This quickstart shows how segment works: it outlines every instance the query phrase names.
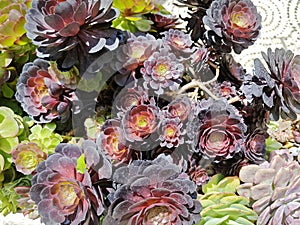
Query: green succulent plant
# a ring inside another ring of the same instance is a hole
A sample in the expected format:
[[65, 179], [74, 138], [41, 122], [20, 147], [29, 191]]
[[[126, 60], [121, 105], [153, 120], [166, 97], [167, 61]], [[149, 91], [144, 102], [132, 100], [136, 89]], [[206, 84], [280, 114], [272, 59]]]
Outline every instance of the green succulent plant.
[[26, 12], [30, 5], [31, 0], [1, 0], [0, 3], [0, 47], [10, 47], [16, 44], [21, 45], [27, 44], [28, 39], [25, 35], [26, 31], [24, 27], [25, 23], [25, 16]]
[[236, 195], [236, 188], [240, 185], [240, 181], [237, 176], [231, 177], [225, 177], [221, 174], [217, 174], [206, 184], [202, 188], [204, 195], [199, 195], [198, 198], [203, 208], [201, 214], [202, 220], [196, 225], [253, 225], [257, 219], [257, 215], [249, 206], [249, 200], [245, 197]]
[[288, 151], [272, 151], [270, 158], [270, 163], [268, 162], [258, 165], [249, 165], [242, 168], [239, 175], [240, 179], [244, 183], [237, 188], [237, 192], [242, 196], [249, 198], [253, 203], [252, 208], [259, 216], [256, 224], [263, 225], [294, 224], [298, 224], [300, 217], [300, 170], [299, 161], [293, 160], [293, 156], [290, 155]]
[[40, 124], [33, 126], [30, 130], [31, 134], [27, 137], [30, 142], [36, 143], [39, 148], [44, 152], [47, 154], [51, 154], [55, 152], [54, 151], [57, 145], [63, 141], [63, 139], [61, 135], [57, 133], [55, 133], [56, 125], [57, 124], [52, 123], [48, 123], [43, 126], [39, 125]]
[[17, 186], [22, 186], [26, 185], [26, 186], [30, 185], [30, 178], [28, 177], [22, 177], [12, 182], [5, 184], [0, 190], [0, 212], [5, 216], [10, 213], [16, 213], [19, 207], [18, 202], [18, 201], [20, 198], [20, 197], [16, 192], [14, 188]]
[[3, 106], [1, 106], [0, 109], [0, 187], [3, 181], [9, 181], [13, 180], [14, 174], [14, 170], [10, 169], [12, 161], [11, 156], [12, 151], [26, 135], [24, 135], [25, 127], [23, 123], [23, 119], [19, 116], [14, 113], [11, 109]]
[[16, 59], [20, 64], [27, 62], [30, 56], [27, 51], [33, 51], [34, 47], [31, 43], [30, 39], [28, 39], [26, 35], [26, 31], [24, 27], [26, 21], [25, 16], [27, 11], [30, 7], [31, 3], [31, 0], [0, 0], [0, 51], [8, 51], [9, 53], [13, 52], [17, 56]]
[[126, 1], [120, 0], [114, 0], [112, 5], [120, 11], [120, 16], [113, 21], [113, 27], [123, 30], [127, 30], [133, 33], [139, 31], [146, 32], [150, 30], [153, 22], [145, 17], [146, 14], [161, 12], [166, 13], [163, 7], [154, 3], [150, 0], [130, 0]]

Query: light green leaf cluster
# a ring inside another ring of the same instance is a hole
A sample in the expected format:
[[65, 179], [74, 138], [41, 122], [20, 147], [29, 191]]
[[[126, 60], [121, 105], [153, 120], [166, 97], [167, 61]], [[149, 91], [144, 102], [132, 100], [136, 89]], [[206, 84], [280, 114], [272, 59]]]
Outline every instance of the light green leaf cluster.
[[165, 9], [161, 5], [155, 4], [150, 0], [126, 0], [128, 1], [120, 0], [114, 0], [112, 5], [120, 11], [120, 16], [113, 21], [113, 27], [119, 29], [123, 30], [127, 30], [133, 33], [138, 32], [136, 31], [146, 32], [151, 30], [151, 26], [153, 23], [151, 20], [147, 19], [146, 14], [161, 12], [162, 13], [167, 13]]
[[34, 126], [30, 129], [31, 133], [28, 138], [29, 141], [32, 142], [36, 143], [41, 150], [47, 154], [50, 154], [54, 153], [56, 146], [63, 141], [63, 139], [61, 135], [57, 133], [54, 132], [56, 128], [56, 124], [52, 123], [48, 123], [43, 126], [39, 125], [39, 124]]
[[199, 195], [198, 199], [199, 199], [201, 204], [203, 208], [201, 214], [202, 220], [196, 225], [253, 225], [257, 219], [257, 214], [249, 207], [249, 200], [245, 197], [240, 196], [236, 195], [236, 188], [240, 185], [240, 181], [237, 176], [231, 177], [225, 177], [221, 174], [217, 174], [206, 184], [202, 188], [204, 195]]
[[[12, 150], [18, 145], [22, 136], [24, 137], [25, 126], [24, 126], [22, 118], [14, 113], [10, 108], [2, 106], [0, 109], [0, 184], [5, 180], [13, 180], [10, 175], [14, 173], [9, 170], [12, 162], [11, 155]], [[5, 174], [9, 175], [9, 177], [5, 177]]]

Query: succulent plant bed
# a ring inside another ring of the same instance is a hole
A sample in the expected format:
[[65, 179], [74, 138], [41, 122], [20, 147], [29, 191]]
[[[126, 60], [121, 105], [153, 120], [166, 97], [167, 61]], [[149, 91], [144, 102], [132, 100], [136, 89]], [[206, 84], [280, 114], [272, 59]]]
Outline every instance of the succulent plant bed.
[[110, 225], [114, 224], [147, 225], [252, 225], [298, 225], [300, 221], [300, 56], [287, 49], [262, 49], [262, 59], [253, 59], [253, 71], [245, 70], [234, 56], [251, 47], [260, 36], [262, 18], [252, 0], [179, 0], [174, 3], [188, 11], [187, 17], [178, 18], [163, 6], [163, 0], [0, 0], [0, 211], [4, 216], [19, 212], [46, 225]]

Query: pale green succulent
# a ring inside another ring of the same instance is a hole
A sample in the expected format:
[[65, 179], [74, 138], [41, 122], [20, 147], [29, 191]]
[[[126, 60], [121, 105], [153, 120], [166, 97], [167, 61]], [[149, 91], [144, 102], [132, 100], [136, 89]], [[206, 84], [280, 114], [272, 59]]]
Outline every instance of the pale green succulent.
[[53, 123], [48, 123], [43, 126], [39, 125], [34, 126], [30, 129], [31, 133], [28, 137], [29, 141], [37, 144], [40, 149], [47, 154], [51, 154], [55, 152], [54, 151], [57, 145], [63, 141], [63, 139], [61, 135], [57, 133], [55, 133], [56, 125]]
[[25, 34], [26, 32], [24, 27], [25, 21], [25, 15], [30, 5], [31, 1], [29, 0], [0, 0], [0, 47], [10, 47], [15, 44], [20, 45], [24, 45], [29, 41]]
[[225, 177], [221, 174], [217, 174], [205, 185], [202, 188], [204, 195], [199, 195], [198, 199], [199, 199], [201, 204], [203, 208], [201, 214], [202, 220], [196, 225], [254, 225], [257, 219], [257, 215], [249, 206], [249, 199], [245, 197], [236, 195], [236, 188], [240, 185], [240, 181], [237, 176], [231, 177]]
[[0, 187], [4, 180], [8, 181], [13, 180], [14, 172], [10, 168], [12, 162], [11, 157], [11, 153], [14, 148], [19, 144], [20, 138], [23, 134], [25, 129], [22, 118], [14, 113], [11, 109], [3, 106], [0, 109]]
[[240, 172], [240, 180], [245, 182], [237, 188], [238, 193], [242, 196], [249, 198], [253, 202], [252, 207], [255, 212], [259, 215], [257, 224], [262, 225], [287, 225], [300, 224], [300, 166], [298, 161], [294, 160], [292, 155], [290, 155], [288, 151], [284, 151], [275, 151], [271, 152], [270, 163], [266, 162], [260, 165], [249, 165], [242, 168]]

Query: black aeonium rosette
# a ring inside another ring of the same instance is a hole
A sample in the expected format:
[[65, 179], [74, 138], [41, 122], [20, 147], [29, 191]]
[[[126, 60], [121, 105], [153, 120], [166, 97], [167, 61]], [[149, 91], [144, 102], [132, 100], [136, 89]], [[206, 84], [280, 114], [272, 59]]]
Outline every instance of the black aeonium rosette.
[[112, 50], [116, 49], [119, 45], [118, 30], [111, 28], [112, 21], [119, 15], [118, 10], [111, 8], [112, 0], [98, 0], [96, 1], [82, 0], [77, 1], [73, 0], [66, 1], [54, 0], [33, 0], [31, 8], [25, 17], [27, 21], [25, 27], [27, 31], [27, 36], [31, 39], [34, 44], [38, 46], [37, 53], [38, 57], [46, 58], [53, 60], [58, 60], [60, 66], [65, 69], [70, 68], [76, 63], [80, 63], [82, 72], [87, 67], [86, 63], [99, 56], [95, 53], [99, 53], [105, 49]]
[[[39, 164], [36, 175], [32, 179], [32, 186], [30, 190], [30, 197], [37, 204], [39, 213], [44, 224], [91, 224], [96, 225], [100, 223], [98, 217], [104, 212], [104, 201], [101, 186], [95, 184], [101, 180], [110, 178], [112, 174], [112, 170], [110, 162], [105, 157], [97, 148], [96, 144], [91, 141], [84, 141], [81, 146], [70, 144], [61, 144], [57, 146], [55, 153], [50, 156], [44, 161]], [[80, 158], [83, 158], [86, 168], [82, 168], [78, 169], [77, 165]]]
[[239, 53], [250, 46], [253, 45], [254, 41], [258, 38], [261, 27], [261, 17], [258, 13], [256, 8], [251, 0], [214, 0], [207, 11], [207, 15], [203, 19], [204, 24], [208, 26], [210, 30], [206, 32], [206, 40], [207, 44], [214, 47], [219, 50], [223, 52], [229, 52], [233, 49], [235, 53]]
[[193, 151], [202, 155], [206, 158], [212, 159], [217, 161], [221, 158], [226, 158], [224, 159], [232, 158], [235, 153], [240, 152], [245, 137], [245, 133], [247, 128], [243, 121], [243, 119], [234, 106], [228, 104], [226, 100], [222, 99], [216, 100], [211, 98], [200, 101], [194, 111], [194, 114], [190, 115], [188, 124], [187, 133], [191, 141], [191, 147]]
[[273, 119], [278, 120], [280, 115], [283, 119], [288, 118], [295, 119], [300, 112], [300, 85], [299, 78], [300, 64], [299, 60], [300, 56], [295, 56], [291, 51], [282, 49], [275, 49], [275, 51], [268, 49], [267, 54], [263, 53], [263, 57], [268, 66], [267, 70], [260, 60], [256, 58], [254, 65], [255, 68], [253, 76], [249, 76], [242, 86], [242, 91], [249, 100], [260, 98], [267, 110], [269, 110]]
[[[17, 84], [17, 91], [15, 97], [20, 102], [23, 109], [36, 123], [45, 123], [50, 122], [55, 119], [58, 119], [64, 122], [70, 117], [70, 111], [72, 107], [72, 102], [76, 99], [75, 92], [77, 84], [76, 75], [72, 76], [68, 79], [57, 69], [55, 64], [42, 59], [37, 59], [33, 62], [30, 62], [24, 65], [23, 69]], [[60, 78], [64, 76], [64, 80]]]
[[118, 224], [121, 225], [130, 224], [134, 225], [145, 224], [153, 225], [158, 224], [184, 224], [191, 225], [197, 223], [200, 219], [200, 214], [201, 206], [199, 202], [191, 197], [196, 191], [196, 185], [188, 178], [187, 174], [181, 172], [181, 168], [172, 163], [171, 158], [163, 155], [152, 161], [134, 161], [131, 165], [118, 168], [113, 177], [119, 185], [116, 191], [110, 197], [112, 203], [109, 208], [109, 212], [104, 221], [104, 225]]

